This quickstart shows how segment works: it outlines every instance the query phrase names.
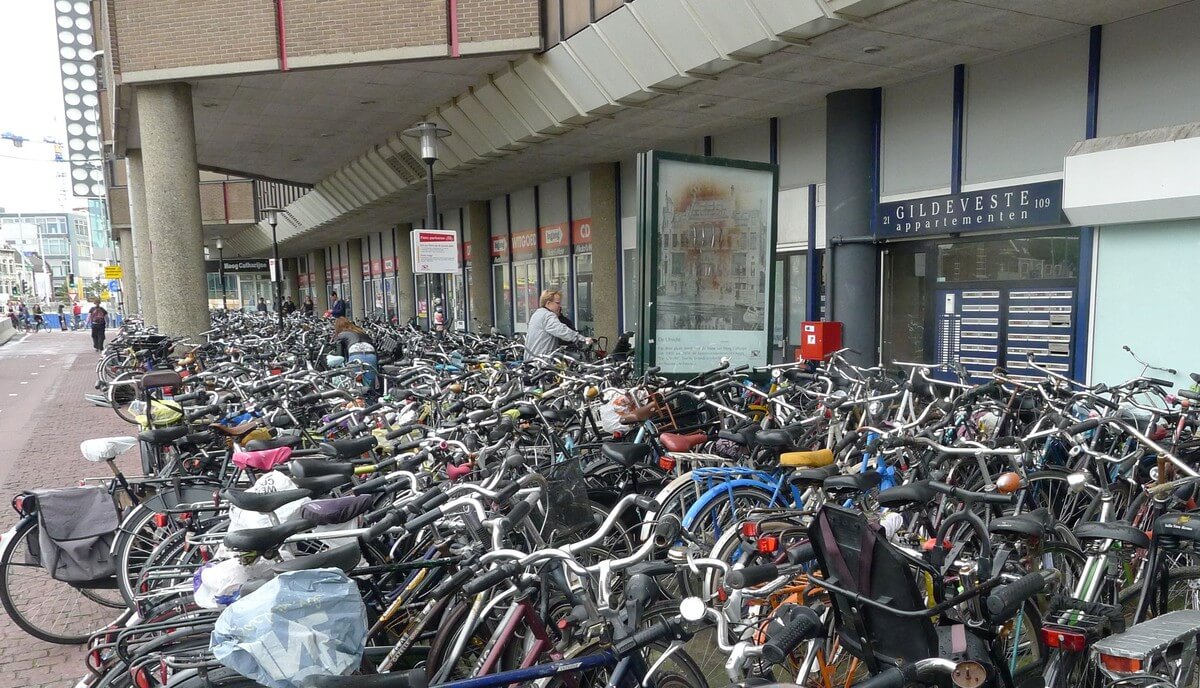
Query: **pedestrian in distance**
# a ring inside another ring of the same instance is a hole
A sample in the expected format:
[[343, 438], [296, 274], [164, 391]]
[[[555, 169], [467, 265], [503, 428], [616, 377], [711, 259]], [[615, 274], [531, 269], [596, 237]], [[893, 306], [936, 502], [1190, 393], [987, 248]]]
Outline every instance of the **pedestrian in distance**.
[[258, 313], [267, 313], [268, 309], [264, 299], [260, 297], [258, 301], [257, 308]]
[[101, 299], [97, 298], [88, 313], [87, 320], [91, 328], [92, 337], [94, 349], [98, 352], [102, 352], [104, 347], [105, 339], [105, 329], [107, 324], [108, 312], [101, 304]]
[[73, 316], [72, 329], [77, 330], [80, 328], [82, 319], [82, 311], [81, 306], [78, 300], [74, 300], [72, 311]]
[[67, 324], [65, 311], [65, 307], [61, 302], [57, 308], [57, 312], [59, 320], [61, 331], [67, 331]]
[[315, 305], [311, 295], [306, 295], [302, 304], [303, 312], [306, 316], [311, 316], [314, 312]]
[[284, 304], [284, 315], [290, 315], [296, 312], [297, 306], [294, 300], [291, 296], [288, 296]]
[[15, 311], [11, 305], [8, 308], [7, 314], [10, 321], [14, 330], [19, 330], [18, 318], [16, 310]]
[[35, 332], [40, 332], [42, 326], [45, 324], [43, 311], [40, 304], [35, 304], [33, 311], [34, 324]]
[[331, 292], [332, 303], [329, 316], [335, 319], [342, 317], [346, 317], [347, 306], [345, 301], [339, 297], [336, 291]]
[[581, 342], [588, 346], [592, 344], [593, 340], [562, 323], [559, 318], [562, 308], [562, 293], [556, 290], [544, 290], [540, 297], [540, 307], [531, 315], [525, 340], [526, 355], [547, 356], [566, 343]]

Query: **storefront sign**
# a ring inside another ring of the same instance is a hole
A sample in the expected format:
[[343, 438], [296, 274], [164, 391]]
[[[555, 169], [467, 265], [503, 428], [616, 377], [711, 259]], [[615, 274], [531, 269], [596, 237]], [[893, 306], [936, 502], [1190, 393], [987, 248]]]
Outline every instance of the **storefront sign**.
[[540, 243], [543, 256], [551, 256], [566, 255], [568, 251], [568, 236], [565, 225], [561, 224], [556, 224], [543, 227], [539, 229]]
[[205, 261], [205, 266], [206, 272], [215, 273], [219, 272], [221, 263], [223, 263], [223, 268], [225, 273], [257, 273], [269, 271], [269, 261], [266, 259], [226, 259], [222, 261], [217, 261], [211, 260]]
[[517, 232], [512, 234], [512, 249], [514, 258], [530, 258], [535, 256], [537, 251], [538, 233], [534, 230], [525, 230], [527, 231]]
[[507, 236], [491, 236], [491, 256], [495, 259], [502, 259], [507, 258], [509, 249]]
[[472, 257], [472, 242], [468, 241], [462, 242], [462, 255], [464, 264], [470, 264]]
[[342, 282], [349, 282], [349, 265], [341, 265], [340, 268], [340, 278]]
[[459, 252], [457, 232], [452, 230], [432, 230], [418, 229], [411, 233], [413, 270], [414, 274], [444, 274], [457, 272], [459, 268]]
[[385, 272], [390, 273], [394, 272], [395, 268], [395, 261], [394, 257], [392, 258], [385, 258], [383, 261], [383, 268]]
[[382, 271], [383, 261], [380, 259], [374, 259], [370, 261], [371, 275], [374, 276], [379, 276]]
[[887, 237], [968, 232], [988, 230], [1064, 225], [1069, 223], [1062, 211], [1062, 180], [1053, 180], [1022, 185], [879, 204], [877, 218], [877, 235]]
[[572, 221], [571, 225], [572, 243], [576, 253], [591, 251], [592, 235], [591, 218], [584, 218]]
[[298, 286], [303, 287], [307, 287], [310, 283], [310, 276], [307, 274], [298, 274]]

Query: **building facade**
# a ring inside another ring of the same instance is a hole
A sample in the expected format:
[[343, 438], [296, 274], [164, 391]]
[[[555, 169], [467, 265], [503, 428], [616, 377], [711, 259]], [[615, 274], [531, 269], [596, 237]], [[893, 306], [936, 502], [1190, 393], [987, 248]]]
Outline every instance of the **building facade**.
[[78, 280], [90, 282], [102, 276], [107, 252], [103, 245], [97, 246], [93, 242], [97, 237], [92, 228], [93, 219], [86, 213], [0, 213], [0, 240], [25, 252], [37, 253], [45, 263], [50, 272], [52, 294], [65, 290], [70, 275], [75, 275]]
[[[355, 314], [426, 320], [439, 299], [459, 326], [522, 332], [543, 288], [559, 288], [578, 324], [606, 337], [638, 328], [642, 302], [637, 153], [652, 149], [773, 164], [779, 169], [773, 357], [783, 361], [798, 343], [800, 322], [824, 317], [845, 322], [847, 342], [869, 362], [920, 361], [982, 372], [998, 365], [1027, 376], [1026, 355], [1077, 379], [1117, 381], [1137, 372], [1121, 345], [1187, 373], [1190, 329], [1170, 316], [1181, 301], [1161, 265], [1182, 274], [1196, 257], [1200, 123], [1200, 1], [1152, 0], [1106, 3], [1072, 0], [1013, 9], [1001, 2], [809, 0], [652, 0], [531, 3], [536, 21], [521, 25], [525, 5], [478, 1], [469, 4], [502, 39], [506, 54], [463, 51], [462, 35], [401, 22], [387, 49], [365, 28], [353, 26], [331, 47], [303, 27], [294, 45], [251, 41], [228, 64], [186, 64], [205, 53], [158, 55], [152, 45], [122, 40], [120, 63], [109, 65], [127, 96], [111, 98], [116, 156], [147, 146], [146, 132], [120, 131], [142, 85], [173, 78], [189, 88], [179, 99], [194, 116], [198, 165], [303, 187], [276, 229], [261, 222], [226, 236], [225, 258], [267, 257], [275, 242], [289, 264], [288, 290], [313, 294], [322, 309], [331, 290], [349, 296]], [[440, 211], [435, 224], [458, 232], [463, 249], [460, 271], [443, 279], [412, 274], [409, 236], [424, 219], [424, 170], [413, 140], [399, 133], [419, 121], [431, 121], [450, 131], [434, 169]], [[699, 246], [720, 246], [720, 227], [701, 237], [668, 229], [663, 237], [673, 290], [721, 270], [751, 281], [767, 269], [723, 245], [728, 263]], [[117, 29], [138, 27], [138, 2], [114, 1]], [[302, 2], [300, 27], [323, 10]], [[738, 305], [737, 288], [708, 317]], [[443, 3], [431, 3], [429, 17], [446, 19]], [[1168, 321], [1179, 335], [1158, 334]]]

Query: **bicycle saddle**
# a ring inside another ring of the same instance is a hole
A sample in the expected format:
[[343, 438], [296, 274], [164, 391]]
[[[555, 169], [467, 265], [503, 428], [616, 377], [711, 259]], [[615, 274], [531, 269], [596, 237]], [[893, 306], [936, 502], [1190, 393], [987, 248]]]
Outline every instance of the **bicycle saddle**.
[[356, 567], [361, 560], [361, 552], [357, 541], [352, 541], [347, 544], [329, 549], [318, 553], [297, 558], [272, 566], [272, 571], [278, 574], [289, 572], [325, 568], [337, 568], [348, 574]]
[[227, 436], [236, 438], [241, 437], [258, 428], [260, 424], [256, 418], [237, 425], [231, 426], [217, 423], [211, 424], [209, 427], [219, 433]]
[[354, 464], [347, 462], [336, 462], [317, 459], [295, 459], [290, 462], [289, 466], [291, 474], [297, 478], [311, 478], [321, 476], [336, 476], [349, 477], [354, 474]]
[[184, 437], [189, 434], [189, 429], [185, 426], [175, 426], [173, 427], [161, 428], [143, 431], [137, 436], [141, 441], [158, 446], [164, 446]]
[[702, 432], [688, 434], [662, 433], [659, 437], [659, 441], [666, 450], [672, 452], [685, 452], [700, 444], [704, 443], [708, 438], [707, 434]]
[[826, 480], [839, 474], [840, 467], [835, 464], [831, 464], [820, 468], [812, 468], [800, 470], [795, 472], [788, 477], [789, 482], [804, 487], [820, 485]]
[[603, 443], [602, 448], [602, 456], [628, 467], [641, 462], [648, 458], [651, 452], [651, 447], [645, 444], [631, 443]]
[[367, 512], [374, 502], [374, 497], [370, 495], [352, 495], [352, 496], [324, 499], [309, 502], [303, 505], [300, 510], [300, 517], [310, 521], [318, 526], [341, 524], [348, 522]]
[[835, 458], [831, 449], [821, 449], [813, 451], [805, 451], [785, 452], [780, 455], [780, 465], [787, 467], [802, 467], [815, 468], [827, 466], [834, 463]]
[[427, 688], [428, 680], [424, 669], [413, 669], [413, 670], [383, 674], [352, 676], [312, 676], [307, 679], [311, 688]]
[[889, 508], [901, 508], [928, 503], [936, 497], [937, 493], [928, 485], [928, 481], [920, 481], [894, 487], [881, 491], [876, 498], [880, 506]]
[[337, 457], [347, 459], [356, 458], [364, 453], [373, 449], [377, 446], [377, 438], [372, 435], [351, 439], [335, 440], [329, 443], [335, 450]]
[[224, 545], [231, 550], [246, 552], [268, 552], [278, 549], [288, 537], [309, 530], [314, 527], [313, 523], [304, 519], [299, 519], [286, 522], [277, 526], [241, 530], [228, 533], [224, 539]]
[[1150, 545], [1150, 539], [1144, 532], [1128, 524], [1112, 522], [1086, 522], [1078, 525], [1074, 530], [1074, 534], [1079, 540], [1110, 539], [1142, 549], [1148, 549]]
[[832, 492], [862, 492], [879, 486], [882, 480], [882, 476], [878, 471], [870, 470], [866, 472], [847, 475], [836, 475], [825, 480], [822, 485], [825, 490]]
[[754, 435], [754, 442], [761, 446], [771, 448], [788, 448], [792, 446], [794, 442], [792, 435], [785, 430], [760, 430]]
[[271, 439], [263, 440], [253, 440], [248, 442], [244, 445], [246, 450], [251, 451], [259, 451], [284, 447], [294, 448], [300, 443], [301, 437], [294, 435], [282, 435]]
[[576, 410], [569, 408], [552, 409], [543, 410], [543, 414], [548, 422], [564, 422], [573, 419], [576, 415]]
[[739, 431], [723, 430], [719, 431], [718, 437], [735, 443], [744, 446], [748, 446], [755, 443], [756, 434], [759, 432], [757, 428], [752, 426]]
[[301, 499], [311, 497], [311, 491], [306, 489], [295, 489], [269, 493], [255, 493], [239, 490], [229, 489], [222, 492], [222, 497], [233, 505], [243, 510], [260, 513], [270, 513], [289, 503]]
[[314, 498], [320, 497], [328, 494], [338, 488], [350, 484], [346, 477], [338, 475], [327, 475], [323, 476], [306, 478], [293, 478], [293, 482], [297, 485], [297, 488], [309, 490]]
[[989, 532], [993, 534], [1022, 535], [1037, 537], [1042, 537], [1052, 527], [1053, 518], [1048, 509], [1043, 507], [1019, 515], [999, 518], [992, 520], [988, 527]]

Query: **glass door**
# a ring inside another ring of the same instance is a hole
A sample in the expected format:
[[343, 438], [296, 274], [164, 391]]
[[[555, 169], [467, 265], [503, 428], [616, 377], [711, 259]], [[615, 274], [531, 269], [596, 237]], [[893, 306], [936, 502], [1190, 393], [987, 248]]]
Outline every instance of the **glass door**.
[[592, 299], [593, 273], [591, 253], [582, 253], [574, 256], [575, 264], [575, 304], [576, 324], [582, 332], [585, 328], [590, 331], [594, 329], [594, 319]]
[[513, 263], [515, 288], [514, 317], [515, 331], [522, 333], [528, 331], [528, 322], [532, 314], [538, 307], [539, 294], [538, 287], [537, 260], [529, 260]]
[[510, 271], [508, 264], [501, 263], [492, 265], [493, 273], [493, 294], [495, 318], [494, 327], [504, 334], [512, 334], [512, 308], [513, 298]]

